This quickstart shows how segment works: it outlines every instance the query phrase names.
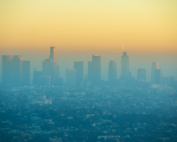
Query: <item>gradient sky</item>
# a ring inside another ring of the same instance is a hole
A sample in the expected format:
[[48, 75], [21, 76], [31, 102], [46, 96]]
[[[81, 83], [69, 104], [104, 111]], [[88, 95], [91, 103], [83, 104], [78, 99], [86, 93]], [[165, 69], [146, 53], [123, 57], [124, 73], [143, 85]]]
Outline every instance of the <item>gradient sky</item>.
[[100, 49], [105, 51], [110, 50], [116, 51], [122, 44], [126, 45], [128, 51], [138, 51], [143, 52], [160, 51], [164, 52], [169, 51], [177, 53], [177, 0], [49, 0], [0, 0], [0, 45], [1, 51], [6, 48], [11, 49], [20, 49], [25, 48], [25, 50], [33, 50], [33, 48], [46, 49], [51, 46], [61, 47], [65, 51], [74, 51], [88, 52], [96, 49], [99, 51]]
[[[0, 0], [0, 54], [21, 54], [25, 59], [32, 60], [38, 60], [31, 63], [37, 62], [41, 65], [41, 61], [48, 57], [49, 47], [54, 45], [57, 49], [58, 61], [61, 65], [61, 60], [63, 60], [63, 66], [67, 59], [70, 65], [75, 59], [87, 61], [91, 59], [92, 54], [97, 53], [102, 54], [103, 60], [107, 61], [105, 67], [107, 67], [109, 60], [114, 59], [120, 63], [120, 58], [122, 50], [122, 44], [125, 44], [125, 49], [130, 56], [131, 61], [130, 62], [132, 67], [135, 71], [133, 76], [136, 76], [136, 67], [142, 67], [146, 65], [149, 67], [152, 61], [158, 61], [165, 62], [164, 69], [170, 64], [172, 67], [172, 71], [177, 59], [177, 0], [49, 0]], [[136, 66], [133, 62], [137, 62]], [[174, 75], [174, 71], [170, 74]]]

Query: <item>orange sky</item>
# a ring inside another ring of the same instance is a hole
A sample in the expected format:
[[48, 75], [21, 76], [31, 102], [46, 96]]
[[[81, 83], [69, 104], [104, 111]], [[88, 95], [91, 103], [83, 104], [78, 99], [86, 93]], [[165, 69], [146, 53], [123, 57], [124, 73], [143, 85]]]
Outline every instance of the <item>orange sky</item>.
[[121, 51], [122, 44], [124, 44], [126, 51], [133, 52], [164, 52], [177, 53], [177, 0], [127, 0], [123, 1], [117, 0], [65, 0], [26, 0], [28, 1], [20, 0], [8, 0], [6, 1], [0, 0], [0, 50], [1, 52], [9, 50], [10, 51], [14, 50], [18, 51], [22, 49], [28, 51], [32, 51], [37, 49], [47, 51], [50, 46], [56, 46], [60, 51], [69, 52], [102, 52], [113, 51], [111, 52]]

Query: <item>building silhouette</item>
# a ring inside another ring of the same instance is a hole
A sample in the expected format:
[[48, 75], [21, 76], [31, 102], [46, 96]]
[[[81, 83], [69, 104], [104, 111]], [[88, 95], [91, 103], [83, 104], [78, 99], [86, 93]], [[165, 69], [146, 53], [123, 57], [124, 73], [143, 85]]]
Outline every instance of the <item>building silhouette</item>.
[[45, 59], [42, 63], [42, 68], [43, 74], [49, 76], [53, 76], [53, 71], [52, 64], [52, 60], [50, 59]]
[[2, 58], [2, 81], [3, 87], [9, 87], [13, 85], [13, 74], [12, 69], [13, 69], [12, 65], [13, 61], [13, 55], [3, 55]]
[[43, 75], [46, 76], [50, 76], [51, 80], [51, 85], [56, 85], [57, 80], [59, 77], [59, 65], [56, 64], [56, 48], [54, 47], [50, 47], [50, 54], [49, 59], [45, 59], [42, 63], [42, 67]]
[[146, 81], [146, 69], [144, 68], [139, 68], [137, 71], [137, 80], [141, 82], [142, 81]]
[[13, 78], [12, 76], [13, 81], [13, 85], [14, 83], [13, 87], [18, 87], [22, 86], [22, 76], [23, 70], [22, 72], [23, 66], [23, 58], [20, 57], [22, 56], [15, 55], [13, 58], [12, 68]]
[[44, 76], [39, 76], [38, 79], [38, 85], [44, 87], [50, 87], [51, 85], [51, 78], [52, 77], [48, 76], [42, 75]]
[[155, 69], [155, 70], [154, 80], [155, 78], [154, 82], [155, 80], [154, 84], [162, 84], [162, 74], [160, 69]]
[[[129, 57], [126, 52], [123, 52], [121, 59], [121, 75], [120, 80], [117, 81], [117, 73], [116, 64], [114, 60], [109, 61], [108, 76], [108, 82], [104, 81], [101, 81], [101, 56], [97, 54], [92, 56], [92, 61], [88, 61], [88, 74], [83, 81], [83, 61], [74, 61], [74, 69], [66, 69], [66, 85], [71, 88], [83, 86], [88, 87], [100, 87], [100, 85], [115, 85], [118, 81], [122, 85], [130, 85], [134, 86], [136, 84], [141, 85], [144, 80], [144, 86], [147, 84], [146, 79], [146, 68], [141, 68], [137, 69], [137, 79], [140, 83], [137, 82], [131, 75], [129, 68]], [[2, 87], [8, 88], [24, 86], [30, 86], [30, 61], [26, 61], [19, 55], [2, 55]], [[42, 71], [38, 71], [34, 70], [33, 75], [33, 84], [40, 86], [49, 86], [53, 85], [58, 86], [63, 86], [63, 80], [59, 76], [59, 67], [56, 62], [56, 47], [50, 47], [50, 53], [49, 58], [44, 60], [42, 63]], [[163, 78], [161, 70], [159, 68], [159, 62], [152, 62], [151, 67], [151, 84], [160, 84], [167, 85], [172, 87], [176, 87], [176, 81], [175, 77], [165, 77]]]
[[39, 77], [43, 76], [43, 71], [36, 71], [34, 68], [33, 75], [33, 85], [39, 85], [40, 83]]
[[110, 85], [115, 85], [116, 84], [117, 76], [116, 62], [113, 60], [112, 59], [109, 63], [108, 74], [108, 81]]
[[83, 82], [83, 62], [82, 61], [78, 61], [76, 62], [75, 60], [74, 64], [74, 68], [76, 71], [76, 86], [79, 87], [80, 87], [82, 82]]
[[56, 62], [56, 48], [52, 46], [51, 48], [50, 46], [50, 57], [49, 58], [54, 65]]
[[[157, 62], [152, 62], [151, 67], [151, 83], [154, 84], [156, 83], [155, 79], [156, 81], [155, 76], [156, 69], [159, 69], [159, 63]], [[157, 72], [158, 72], [158, 71], [157, 70]]]
[[99, 85], [101, 81], [101, 56], [97, 54], [96, 54], [92, 56], [92, 61], [89, 61], [88, 64], [88, 81], [92, 83], [94, 85]]
[[66, 83], [67, 87], [71, 88], [75, 88], [76, 86], [76, 69], [67, 69], [66, 72]]
[[129, 82], [130, 77], [129, 66], [129, 57], [126, 52], [123, 52], [123, 55], [121, 57], [121, 80], [126, 84], [130, 83]]
[[19, 87], [25, 85], [30, 85], [30, 61], [23, 61], [23, 57], [22, 59], [20, 55], [3, 55], [2, 58], [2, 83], [4, 87], [9, 87], [7, 88], [15, 87]]

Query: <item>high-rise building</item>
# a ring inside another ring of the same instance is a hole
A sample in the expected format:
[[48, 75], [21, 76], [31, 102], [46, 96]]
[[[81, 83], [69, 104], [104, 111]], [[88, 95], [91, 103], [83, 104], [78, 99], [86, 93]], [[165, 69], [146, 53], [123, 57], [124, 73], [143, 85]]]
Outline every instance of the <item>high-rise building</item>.
[[54, 79], [54, 83], [52, 83], [56, 86], [63, 86], [63, 79], [58, 76], [59, 77], [55, 77]]
[[108, 80], [111, 85], [114, 85], [115, 84], [117, 79], [117, 75], [116, 62], [113, 60], [112, 59], [109, 63], [108, 76]]
[[23, 66], [23, 58], [20, 57], [22, 56], [14, 55], [13, 60], [13, 70], [12, 68], [13, 74], [13, 80], [14, 84], [13, 87], [18, 87], [22, 85], [22, 80]]
[[88, 72], [87, 81], [93, 82], [92, 81], [92, 77], [93, 79], [92, 75], [93, 77], [93, 65], [92, 61], [88, 61]]
[[56, 83], [59, 77], [59, 67], [56, 63], [56, 48], [54, 47], [50, 47], [50, 54], [49, 59], [45, 59], [42, 63], [42, 67], [43, 75], [46, 76], [50, 76], [51, 80], [51, 84], [54, 85], [56, 85]]
[[50, 55], [49, 59], [51, 59], [51, 62], [55, 64], [56, 62], [56, 51], [55, 47], [50, 47]]
[[99, 85], [99, 84], [101, 80], [101, 56], [97, 54], [92, 56], [92, 61], [89, 61], [88, 64], [88, 79], [91, 83], [92, 82], [93, 85]]
[[30, 84], [30, 61], [23, 61], [23, 71], [22, 75], [23, 73], [22, 81], [23, 85], [29, 86]]
[[[17, 55], [3, 55], [2, 58], [2, 83], [4, 87], [18, 87], [22, 86], [24, 82], [22, 82], [26, 80], [24, 79], [30, 78], [28, 77], [30, 76], [24, 76], [22, 75], [26, 73], [26, 75], [28, 71], [28, 75], [30, 74], [28, 68], [30, 68], [30, 65], [27, 65], [26, 61], [23, 61], [23, 57], [22, 59], [21, 56]], [[28, 66], [26, 70], [25, 71], [25, 66]]]
[[152, 62], [151, 67], [151, 83], [153, 83], [154, 85], [155, 81], [155, 73], [156, 69], [159, 69], [159, 63], [157, 62]]
[[137, 71], [137, 80], [140, 81], [146, 81], [146, 69], [144, 68], [139, 68]]
[[40, 84], [39, 81], [39, 77], [42, 76], [43, 76], [43, 71], [36, 71], [34, 68], [33, 77], [33, 84], [35, 85], [39, 85]]
[[2, 58], [2, 83], [4, 87], [9, 87], [13, 85], [13, 74], [12, 70], [13, 68], [12, 67], [13, 55], [3, 55]]
[[75, 88], [76, 86], [76, 69], [67, 69], [66, 72], [66, 85], [70, 88]]
[[83, 82], [83, 62], [81, 61], [76, 61], [78, 62], [74, 62], [74, 69], [76, 69], [76, 86], [79, 87], [80, 87], [82, 82]]
[[46, 75], [43, 76], [39, 76], [38, 79], [38, 85], [45, 87], [50, 87], [51, 85], [51, 77], [49, 76], [44, 76]]
[[59, 77], [59, 65], [55, 64], [54, 67], [54, 77]]
[[155, 69], [154, 80], [155, 78], [154, 82], [155, 80], [154, 84], [161, 84], [162, 82], [162, 74], [160, 69]]
[[126, 84], [127, 83], [129, 82], [130, 75], [129, 68], [129, 57], [126, 52], [123, 52], [123, 55], [121, 57], [121, 80], [124, 80]]
[[49, 76], [53, 75], [53, 71], [52, 68], [53, 70], [52, 64], [52, 60], [50, 59], [45, 59], [42, 63], [42, 68], [43, 74]]

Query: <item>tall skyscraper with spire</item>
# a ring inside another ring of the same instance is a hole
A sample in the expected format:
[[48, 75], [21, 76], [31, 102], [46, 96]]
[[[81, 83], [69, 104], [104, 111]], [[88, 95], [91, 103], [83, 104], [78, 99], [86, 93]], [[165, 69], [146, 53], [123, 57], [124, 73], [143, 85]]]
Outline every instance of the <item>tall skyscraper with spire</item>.
[[122, 80], [127, 84], [129, 81], [130, 74], [129, 69], [129, 57], [126, 52], [123, 52], [123, 55], [121, 57], [121, 80]]
[[117, 75], [116, 62], [113, 60], [112, 59], [109, 63], [108, 76], [108, 80], [110, 85], [114, 85], [115, 84], [117, 79]]
[[50, 55], [49, 60], [50, 58], [51, 62], [55, 64], [56, 62], [56, 48], [52, 46], [51, 48], [50, 46]]

